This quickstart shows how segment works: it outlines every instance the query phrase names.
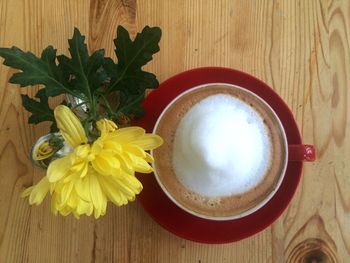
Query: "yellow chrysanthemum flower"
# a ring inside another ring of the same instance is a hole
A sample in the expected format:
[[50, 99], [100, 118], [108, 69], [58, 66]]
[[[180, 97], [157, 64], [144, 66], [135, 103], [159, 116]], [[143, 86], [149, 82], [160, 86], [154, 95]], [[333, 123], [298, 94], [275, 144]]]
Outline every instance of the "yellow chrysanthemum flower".
[[119, 206], [124, 205], [135, 199], [135, 195], [142, 191], [142, 185], [135, 176], [135, 172], [149, 173], [153, 171], [149, 163], [153, 162], [153, 157], [144, 150], [153, 150], [162, 144], [162, 140], [159, 136], [152, 134], [146, 134], [144, 129], [137, 127], [130, 127], [118, 129], [117, 125], [112, 121], [105, 119], [98, 121], [96, 125], [101, 134], [91, 145], [79, 120], [68, 107], [61, 105], [55, 108], [55, 118], [60, 132], [65, 140], [73, 149], [71, 153], [50, 163], [45, 177], [37, 184], [28, 188], [23, 192], [23, 196], [29, 196], [29, 204], [40, 205], [48, 192], [52, 195], [51, 204], [53, 214], [59, 213], [64, 216], [73, 213], [78, 219], [81, 214], [90, 215], [94, 212], [95, 219], [105, 214], [108, 200]]

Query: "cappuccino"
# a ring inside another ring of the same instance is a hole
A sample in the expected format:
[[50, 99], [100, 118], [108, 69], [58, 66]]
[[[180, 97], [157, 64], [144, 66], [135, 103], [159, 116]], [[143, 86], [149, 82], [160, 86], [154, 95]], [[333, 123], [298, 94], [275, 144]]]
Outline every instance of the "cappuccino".
[[155, 173], [158, 181], [164, 190], [175, 203], [190, 213], [206, 218], [221, 219], [234, 218], [247, 214], [266, 201], [279, 185], [286, 165], [286, 141], [280, 129], [273, 128], [281, 124], [278, 119], [266, 103], [250, 92], [238, 87], [226, 84], [211, 84], [188, 91], [176, 98], [162, 113], [156, 125], [154, 132], [164, 138], [164, 145], [152, 152], [155, 160], [154, 165]]

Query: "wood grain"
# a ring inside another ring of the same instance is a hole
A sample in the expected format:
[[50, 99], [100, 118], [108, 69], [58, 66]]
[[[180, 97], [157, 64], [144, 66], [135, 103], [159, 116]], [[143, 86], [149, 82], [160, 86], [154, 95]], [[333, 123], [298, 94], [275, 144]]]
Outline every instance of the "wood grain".
[[305, 164], [301, 184], [290, 206], [273, 225], [255, 236], [236, 243], [221, 245], [204, 245], [181, 239], [169, 233], [153, 222], [136, 202], [120, 209], [109, 205], [107, 215], [99, 220], [56, 217], [50, 213], [48, 199], [40, 207], [30, 207], [27, 202], [19, 197], [21, 191], [44, 176], [44, 171], [33, 167], [27, 156], [32, 143], [48, 130], [46, 124], [34, 127], [27, 124], [28, 113], [22, 109], [19, 94], [26, 93], [33, 95], [38, 88], [22, 89], [7, 82], [14, 70], [0, 65], [0, 262], [233, 262], [349, 262], [350, 252], [350, 167], [348, 159], [350, 155], [349, 117], [350, 113], [348, 91], [350, 83], [350, 1], [344, 0], [273, 0], [226, 0], [218, 1], [202, 0], [184, 1], [141, 0], [94, 0], [88, 1], [0, 0], [0, 47], [15, 45], [38, 54], [47, 45], [52, 44], [62, 53], [67, 53], [67, 40], [72, 34], [75, 25], [87, 36], [90, 51], [103, 47], [108, 55], [114, 56], [112, 39], [115, 35], [117, 25], [122, 24], [134, 35], [145, 25], [160, 26], [163, 31], [161, 49], [147, 69], [156, 73], [160, 81], [187, 69], [203, 66], [224, 66], [239, 69], [252, 74], [269, 84], [281, 95], [294, 113], [305, 142], [315, 144], [318, 150], [318, 162]]

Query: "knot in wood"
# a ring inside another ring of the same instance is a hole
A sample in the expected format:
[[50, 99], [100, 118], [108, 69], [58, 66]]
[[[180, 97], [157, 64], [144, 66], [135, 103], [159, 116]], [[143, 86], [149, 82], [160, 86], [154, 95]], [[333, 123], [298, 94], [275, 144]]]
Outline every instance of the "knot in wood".
[[288, 256], [286, 262], [291, 263], [299, 262], [302, 263], [334, 263], [338, 262], [335, 254], [329, 246], [324, 240], [315, 238], [311, 238], [304, 241], [295, 246], [295, 247]]

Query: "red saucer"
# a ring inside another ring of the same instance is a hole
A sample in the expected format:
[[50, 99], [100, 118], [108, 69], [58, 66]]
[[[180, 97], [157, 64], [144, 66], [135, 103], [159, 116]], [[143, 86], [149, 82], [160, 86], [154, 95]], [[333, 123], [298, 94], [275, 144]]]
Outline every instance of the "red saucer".
[[[144, 187], [138, 199], [145, 210], [156, 222], [169, 231], [178, 236], [193, 241], [205, 243], [226, 243], [240, 240], [246, 238], [259, 232], [270, 225], [279, 217], [289, 204], [296, 190], [301, 177], [302, 167], [302, 162], [289, 162], [284, 180], [278, 191], [272, 199], [264, 206], [254, 213], [239, 219], [224, 221], [215, 221], [198, 218], [184, 211], [176, 206], [163, 192], [159, 186], [153, 174], [137, 175]], [[254, 77], [242, 72], [233, 69], [214, 67], [207, 67], [205, 68], [198, 68], [184, 72], [172, 77], [161, 84], [159, 88], [149, 94], [144, 103], [144, 107], [146, 111], [146, 115], [138, 121], [137, 125], [145, 127], [148, 132], [152, 132], [155, 123], [162, 110], [178, 95], [189, 88], [208, 83], [228, 83], [237, 85], [245, 88], [255, 93], [264, 99], [275, 111], [278, 115], [285, 129], [288, 141], [288, 144], [302, 144], [301, 137], [296, 123], [291, 112], [288, 107], [283, 101], [271, 88], [261, 81]]]

